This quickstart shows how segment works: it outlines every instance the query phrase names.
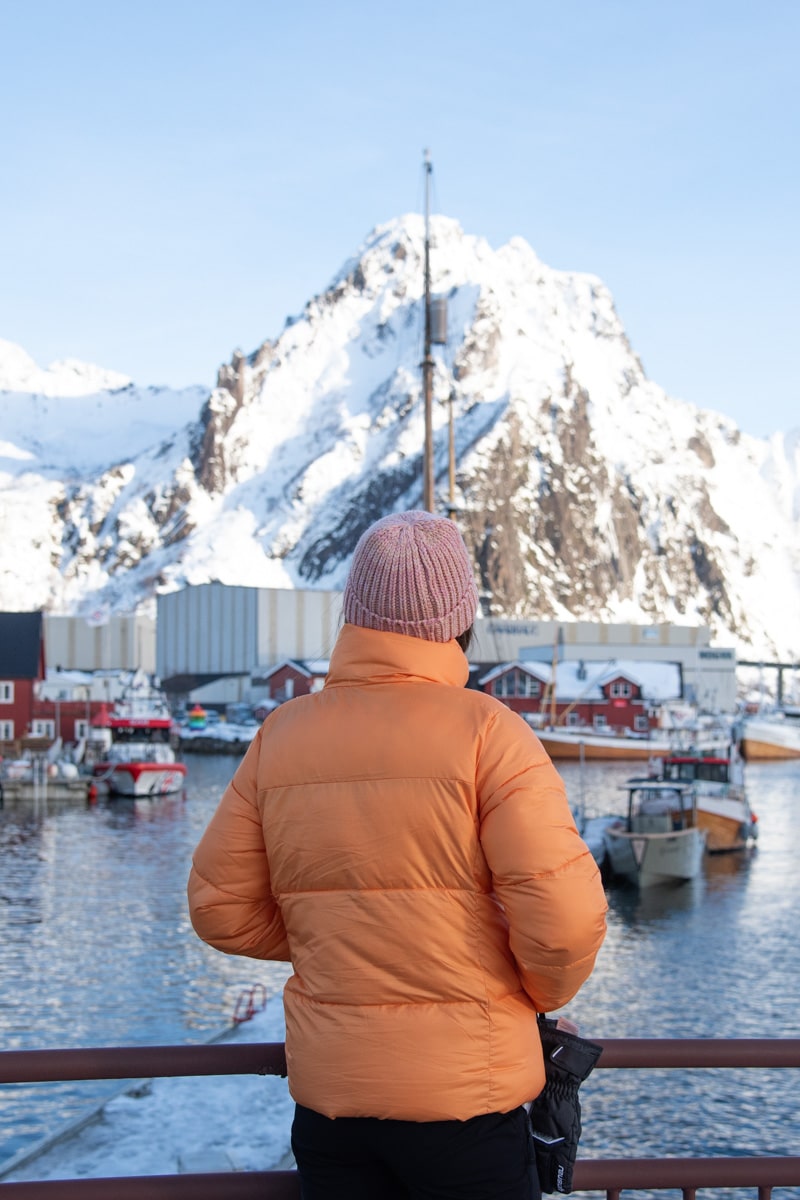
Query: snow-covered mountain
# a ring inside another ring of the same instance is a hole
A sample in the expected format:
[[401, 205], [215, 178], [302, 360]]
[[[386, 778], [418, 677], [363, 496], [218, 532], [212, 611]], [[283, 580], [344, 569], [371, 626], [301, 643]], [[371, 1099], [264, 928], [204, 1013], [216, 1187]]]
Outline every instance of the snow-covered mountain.
[[[0, 520], [3, 533], [0, 608], [84, 612], [102, 602], [128, 612], [160, 591], [212, 580], [250, 586], [341, 587], [355, 541], [369, 522], [390, 510], [421, 506], [423, 425], [421, 386], [424, 228], [421, 217], [409, 216], [376, 229], [328, 287], [273, 340], [223, 366], [213, 391], [141, 389], [114, 373], [67, 361], [42, 371], [17, 347], [0, 341]], [[479, 566], [486, 612], [516, 616], [708, 623], [722, 641], [756, 655], [800, 654], [800, 429], [765, 440], [747, 436], [729, 419], [673, 399], [647, 377], [623, 330], [608, 291], [595, 276], [551, 270], [519, 238], [496, 250], [445, 217], [432, 221], [433, 292], [448, 299], [448, 342], [435, 350], [434, 407], [437, 488], [443, 511], [448, 505], [448, 397], [454, 411], [457, 519]]]

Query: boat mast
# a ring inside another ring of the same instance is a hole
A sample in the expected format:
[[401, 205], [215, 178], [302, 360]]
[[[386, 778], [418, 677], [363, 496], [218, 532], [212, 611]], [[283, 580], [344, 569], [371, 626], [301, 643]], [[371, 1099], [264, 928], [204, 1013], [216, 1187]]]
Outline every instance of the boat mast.
[[448, 515], [451, 520], [455, 519], [456, 512], [455, 495], [455, 444], [454, 421], [454, 410], [455, 390], [451, 388], [448, 399], [449, 445], [449, 470], [448, 475], [449, 483], [448, 498], [449, 502], [448, 509]]
[[432, 393], [433, 360], [431, 352], [432, 341], [430, 279], [430, 233], [429, 229], [430, 181], [432, 167], [429, 150], [424, 151], [425, 189], [425, 231], [424, 254], [424, 348], [422, 365], [423, 379], [425, 440], [424, 446], [423, 505], [428, 512], [434, 512], [434, 475], [433, 450]]

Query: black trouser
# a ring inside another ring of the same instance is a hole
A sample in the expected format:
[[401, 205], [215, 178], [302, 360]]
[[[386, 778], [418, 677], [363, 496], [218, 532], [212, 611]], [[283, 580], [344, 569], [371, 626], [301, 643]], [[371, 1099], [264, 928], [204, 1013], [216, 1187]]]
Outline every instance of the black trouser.
[[541, 1200], [527, 1111], [521, 1107], [505, 1114], [481, 1115], [466, 1121], [417, 1122], [371, 1118], [340, 1118], [333, 1120], [297, 1104], [292, 1129], [292, 1147], [298, 1167], [303, 1200]]

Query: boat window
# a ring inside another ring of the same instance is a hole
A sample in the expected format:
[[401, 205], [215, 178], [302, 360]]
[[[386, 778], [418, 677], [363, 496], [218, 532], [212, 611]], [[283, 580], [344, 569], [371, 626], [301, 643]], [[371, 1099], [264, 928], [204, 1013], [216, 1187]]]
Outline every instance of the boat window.
[[698, 767], [698, 778], [706, 781], [723, 782], [727, 782], [727, 774], [725, 764], [721, 763], [701, 763]]
[[673, 781], [686, 781], [691, 782], [695, 778], [694, 767], [693, 763], [667, 762], [664, 768], [664, 778]]
[[669, 813], [679, 801], [677, 793], [671, 789], [663, 790], [657, 790], [643, 789], [640, 795], [639, 805], [641, 813], [653, 815]]

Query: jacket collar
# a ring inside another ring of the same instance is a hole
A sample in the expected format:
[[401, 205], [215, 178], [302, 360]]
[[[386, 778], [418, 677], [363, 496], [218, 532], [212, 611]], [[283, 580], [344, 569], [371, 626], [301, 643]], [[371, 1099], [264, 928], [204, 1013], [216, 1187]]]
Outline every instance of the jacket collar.
[[345, 623], [340, 632], [331, 657], [325, 686], [370, 682], [396, 682], [408, 680], [424, 680], [460, 687], [466, 684], [469, 674], [467, 659], [456, 641], [438, 643], [400, 634], [372, 630]]

